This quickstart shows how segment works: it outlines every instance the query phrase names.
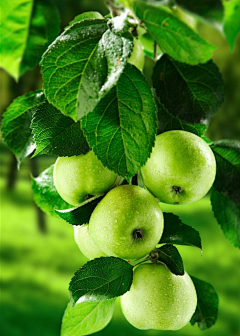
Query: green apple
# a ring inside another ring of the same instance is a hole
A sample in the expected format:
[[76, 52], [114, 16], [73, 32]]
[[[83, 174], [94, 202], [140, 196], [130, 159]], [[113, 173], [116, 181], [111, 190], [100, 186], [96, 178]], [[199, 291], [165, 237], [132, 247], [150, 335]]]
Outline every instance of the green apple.
[[163, 215], [155, 198], [146, 190], [137, 186], [131, 185], [123, 185], [113, 189], [101, 200], [92, 213], [89, 224], [89, 228], [90, 234], [99, 249], [108, 255], [119, 257], [125, 259], [139, 259], [145, 256], [152, 251], [160, 240], [163, 230]]
[[83, 255], [90, 259], [98, 258], [99, 257], [106, 256], [106, 254], [101, 251], [96, 245], [91, 237], [89, 233], [89, 227], [88, 223], [80, 226], [74, 226], [74, 237], [75, 241]]
[[96, 157], [92, 150], [87, 153], [88, 154], [68, 157], [58, 157], [54, 166], [53, 178], [56, 189], [60, 196], [67, 202], [72, 205], [78, 205], [86, 199], [87, 195], [97, 195], [108, 191], [113, 185], [116, 179], [117, 175], [102, 165], [101, 161]]
[[142, 45], [138, 39], [134, 38], [134, 45], [132, 53], [128, 61], [128, 63], [130, 63], [137, 67], [140, 71], [142, 71], [144, 64], [145, 60], [145, 56], [143, 50]]
[[144, 330], [148, 329], [165, 330], [177, 330], [185, 326], [190, 320], [195, 311], [197, 303], [197, 298], [195, 288], [191, 279], [187, 273], [182, 276], [177, 276], [171, 273], [164, 264], [159, 263], [157, 264], [143, 264], [134, 269], [133, 281], [130, 290], [121, 297], [121, 305], [123, 313], [127, 320], [136, 328]]
[[161, 202], [173, 204], [181, 204], [190, 203], [200, 199], [208, 192], [214, 182], [216, 171], [216, 165], [215, 158], [208, 144], [201, 138], [189, 132], [176, 130], [163, 133], [157, 136], [153, 150], [147, 162], [141, 171], [144, 184], [150, 192], [158, 198]]

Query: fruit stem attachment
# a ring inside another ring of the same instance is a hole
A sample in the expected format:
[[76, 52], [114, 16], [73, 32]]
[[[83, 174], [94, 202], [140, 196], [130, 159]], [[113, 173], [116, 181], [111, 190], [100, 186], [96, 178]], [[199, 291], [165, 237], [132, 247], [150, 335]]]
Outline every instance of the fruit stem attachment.
[[135, 229], [132, 234], [135, 241], [136, 240], [142, 240], [142, 239], [144, 235], [144, 234], [143, 230], [139, 228], [140, 229]]
[[173, 186], [172, 188], [175, 193], [178, 194], [182, 192], [184, 190], [179, 186]]
[[134, 265], [132, 266], [135, 267], [149, 260], [150, 260], [150, 256], [148, 254], [144, 260], [142, 260]]
[[150, 251], [149, 258], [152, 263], [157, 263], [159, 257], [159, 253], [157, 248], [155, 248], [151, 253]]

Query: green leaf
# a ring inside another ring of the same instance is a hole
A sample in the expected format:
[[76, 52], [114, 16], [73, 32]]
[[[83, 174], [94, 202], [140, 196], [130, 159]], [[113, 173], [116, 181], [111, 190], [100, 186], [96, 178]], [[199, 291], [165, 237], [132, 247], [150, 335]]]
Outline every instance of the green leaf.
[[197, 293], [197, 307], [195, 312], [190, 321], [193, 326], [197, 322], [200, 329], [203, 330], [207, 329], [214, 325], [216, 322], [218, 314], [218, 307], [219, 301], [218, 296], [214, 289], [212, 285], [208, 283], [196, 278], [191, 276], [193, 282]]
[[60, 20], [57, 8], [52, 0], [13, 0], [9, 1], [1, 1], [1, 22], [2, 33], [1, 44], [1, 62], [0, 66], [4, 68], [11, 75], [17, 80], [24, 73], [28, 70], [33, 68], [39, 63], [42, 53], [46, 50], [48, 46], [56, 37], [60, 31]]
[[35, 148], [35, 145], [30, 126], [32, 118], [33, 109], [42, 105], [45, 101], [44, 95], [42, 91], [34, 91], [26, 94], [15, 99], [12, 103], [7, 109], [3, 115], [2, 128], [2, 134], [5, 142], [9, 148], [15, 155], [18, 161], [19, 166], [26, 157], [32, 153]]
[[90, 146], [94, 151], [98, 158], [102, 161], [103, 165], [114, 171], [119, 175], [124, 177], [129, 178], [136, 174], [140, 167], [143, 166], [150, 154], [154, 144], [157, 122], [156, 107], [152, 91], [141, 72], [133, 66], [128, 63], [116, 86], [112, 88], [109, 92], [98, 104], [92, 113], [90, 113], [82, 119], [82, 128], [85, 135]]
[[214, 215], [222, 229], [227, 239], [229, 239], [236, 247], [240, 247], [240, 196], [238, 187], [240, 184], [240, 142], [233, 140], [220, 140], [222, 141], [213, 142], [210, 146], [215, 156], [217, 165], [216, 179], [211, 190], [210, 198]]
[[53, 171], [54, 165], [52, 165], [38, 176], [37, 178], [32, 178], [32, 186], [33, 196], [34, 200], [39, 207], [45, 212], [51, 215], [55, 215], [55, 209], [64, 209], [69, 208], [72, 206], [66, 202], [61, 198], [57, 192], [53, 182]]
[[235, 203], [240, 206], [240, 195], [238, 186], [240, 185], [240, 142], [235, 140], [223, 140], [212, 143], [211, 148], [215, 156], [217, 165], [217, 169], [216, 178], [214, 184], [214, 188], [219, 192], [226, 196], [230, 199]]
[[224, 20], [223, 31], [229, 44], [232, 51], [234, 50], [234, 47], [235, 41], [240, 31], [240, 0], [232, 0], [230, 1], [224, 0], [223, 3], [225, 10]]
[[224, 8], [221, 0], [200, 0], [196, 1], [188, 0], [176, 0], [176, 4], [186, 10], [195, 14], [211, 23], [213, 22], [222, 23], [224, 15]]
[[190, 124], [185, 122], [178, 118], [173, 116], [165, 107], [164, 105], [159, 102], [158, 105], [158, 133], [162, 133], [171, 130], [182, 130], [193, 133], [200, 137], [205, 133], [206, 129], [206, 125], [201, 123], [197, 124]]
[[76, 272], [69, 285], [70, 296], [74, 303], [79, 303], [89, 301], [97, 301], [99, 302], [111, 299], [116, 297], [122, 295], [130, 289], [132, 283], [133, 273], [133, 267], [128, 262], [116, 257], [100, 257], [102, 258], [97, 258], [88, 262]]
[[115, 299], [102, 302], [83, 302], [72, 307], [72, 303], [69, 303], [65, 311], [63, 318], [61, 332], [61, 336], [78, 336], [89, 335], [93, 333], [97, 332], [101, 330], [107, 326], [111, 319], [113, 314]]
[[81, 225], [89, 223], [90, 218], [93, 211], [99, 202], [103, 199], [104, 195], [99, 195], [89, 199], [84, 202], [79, 206], [74, 208], [63, 210], [55, 210], [56, 214], [57, 214], [63, 219], [67, 222], [73, 225]]
[[79, 22], [83, 20], [90, 19], [104, 19], [104, 18], [99, 12], [91, 11], [90, 12], [86, 12], [78, 15], [73, 19], [65, 29], [69, 28], [69, 27], [75, 23]]
[[167, 244], [158, 248], [158, 261], [159, 261], [165, 264], [173, 274], [178, 275], [184, 275], [184, 269], [183, 262], [181, 256], [176, 247], [171, 244]]
[[191, 64], [206, 63], [212, 56], [212, 52], [216, 48], [198, 36], [198, 34], [177, 18], [168, 10], [163, 7], [155, 7], [141, 1], [134, 2], [134, 10], [136, 15], [146, 26], [155, 41], [156, 40], [162, 50], [170, 56], [179, 61]]
[[236, 247], [240, 248], [240, 207], [226, 196], [217, 191], [213, 186], [210, 193], [211, 202], [214, 215], [218, 222], [226, 238]]
[[[105, 19], [86, 19], [75, 23], [64, 31], [62, 35], [57, 38], [44, 55], [41, 63], [44, 82], [44, 89], [48, 100], [64, 114], [69, 116], [75, 120], [79, 119], [93, 110], [100, 98], [106, 94], [115, 84], [123, 70], [133, 47], [133, 40], [131, 34], [119, 32], [116, 18], [109, 22]], [[107, 31], [107, 21], [110, 27]], [[124, 18], [119, 21], [123, 22]]]
[[156, 63], [152, 77], [153, 81], [153, 85], [160, 100], [172, 115], [188, 123], [203, 123], [209, 120], [212, 115], [219, 109], [224, 99], [224, 89], [222, 77], [216, 65], [211, 61], [206, 63], [193, 66], [178, 62], [165, 55]]
[[32, 131], [33, 129], [34, 139], [36, 143], [36, 150], [33, 157], [44, 154], [63, 156], [72, 156], [76, 155], [85, 154], [89, 151], [89, 147], [84, 136], [80, 126], [80, 122], [75, 122], [69, 117], [65, 116], [57, 109], [46, 101], [44, 103], [34, 109], [33, 119], [31, 125]]
[[103, 34], [107, 29], [107, 20], [85, 20], [77, 22], [65, 30], [52, 44], [44, 55], [41, 62], [45, 93], [50, 103], [57, 107], [62, 113], [71, 117], [75, 120], [79, 118], [81, 106], [82, 103], [78, 99], [80, 91], [91, 90], [92, 92], [91, 96], [93, 100], [97, 98], [97, 92], [102, 85], [105, 79], [105, 66], [103, 70], [99, 71], [104, 64], [101, 58], [96, 56], [98, 53], [98, 44]]
[[202, 250], [202, 247], [201, 240], [199, 232], [190, 226], [183, 224], [179, 217], [171, 213], [164, 213], [164, 230], [161, 238], [159, 244], [167, 243], [169, 244], [186, 245], [196, 247]]

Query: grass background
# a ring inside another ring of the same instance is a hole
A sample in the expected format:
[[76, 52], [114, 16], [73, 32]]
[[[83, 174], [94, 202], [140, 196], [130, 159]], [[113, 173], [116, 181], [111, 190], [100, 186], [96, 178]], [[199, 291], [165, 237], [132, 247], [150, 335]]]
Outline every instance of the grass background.
[[[74, 272], [88, 260], [80, 252], [73, 238], [73, 227], [62, 220], [54, 217], [48, 217], [48, 234], [44, 235], [40, 234], [36, 225], [36, 215], [33, 205], [29, 175], [26, 161], [18, 179], [15, 191], [7, 191], [5, 187], [5, 181], [2, 177], [0, 181], [2, 201], [1, 230], [1, 278], [2, 283], [1, 298], [1, 336], [58, 336], [60, 331], [61, 319], [68, 301], [68, 284]], [[240, 330], [239, 311], [240, 295], [239, 281], [240, 277], [240, 255], [239, 250], [233, 247], [225, 238], [212, 213], [209, 198], [205, 198], [195, 203], [184, 206], [172, 206], [162, 204], [162, 210], [175, 213], [180, 216], [184, 223], [191, 225], [201, 232], [203, 248], [203, 256], [197, 248], [185, 247], [179, 247], [187, 271], [191, 274], [213, 284], [220, 297], [219, 318], [215, 327], [203, 332], [196, 326], [189, 325], [177, 332], [151, 331], [141, 331], [134, 328], [125, 320], [121, 312], [119, 301], [117, 301], [113, 319], [106, 329], [96, 334], [100, 336], [120, 336], [124, 335], [139, 336], [155, 335], [164, 336], [195, 336], [199, 335], [208, 336], [240, 336]], [[50, 163], [48, 159], [41, 161], [41, 169]], [[9, 159], [6, 154], [3, 161]]]

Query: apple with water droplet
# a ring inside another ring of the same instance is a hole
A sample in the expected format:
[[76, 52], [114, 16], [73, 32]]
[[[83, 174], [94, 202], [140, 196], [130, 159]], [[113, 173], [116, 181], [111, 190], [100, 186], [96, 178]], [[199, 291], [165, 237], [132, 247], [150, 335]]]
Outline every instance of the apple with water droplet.
[[198, 200], [205, 196], [211, 187], [214, 181], [216, 173], [216, 163], [214, 155], [208, 144], [203, 139], [192, 133], [178, 130], [161, 133], [156, 138], [155, 144], [149, 159], [141, 170], [143, 181], [149, 191], [162, 202], [173, 204], [184, 204], [193, 202]]
[[106, 254], [101, 251], [96, 245], [91, 237], [89, 233], [89, 227], [88, 223], [80, 226], [74, 226], [74, 237], [75, 241], [83, 255], [85, 255], [88, 259], [92, 259], [104, 256], [106, 256]]
[[136, 328], [143, 330], [151, 329], [160, 330], [177, 330], [183, 328], [190, 320], [195, 311], [197, 303], [197, 297], [194, 285], [191, 279], [187, 273], [182, 276], [177, 276], [171, 273], [165, 265], [161, 263], [155, 264], [146, 263], [136, 267], [134, 271], [133, 280], [130, 290], [121, 297], [121, 305], [123, 313], [128, 322]]
[[160, 240], [163, 230], [163, 215], [158, 203], [154, 197], [146, 190], [134, 185], [124, 185], [112, 189], [98, 204], [91, 215], [89, 223], [89, 232], [95, 243], [99, 249], [108, 255], [119, 257], [125, 259], [139, 259], [145, 256], [153, 250]]
[[107, 192], [113, 185], [117, 177], [115, 173], [106, 168], [96, 156], [92, 150], [87, 153], [88, 154], [68, 157], [58, 157], [54, 166], [53, 178], [56, 189], [60, 196], [68, 203], [76, 206], [82, 203], [90, 195], [95, 196]]

